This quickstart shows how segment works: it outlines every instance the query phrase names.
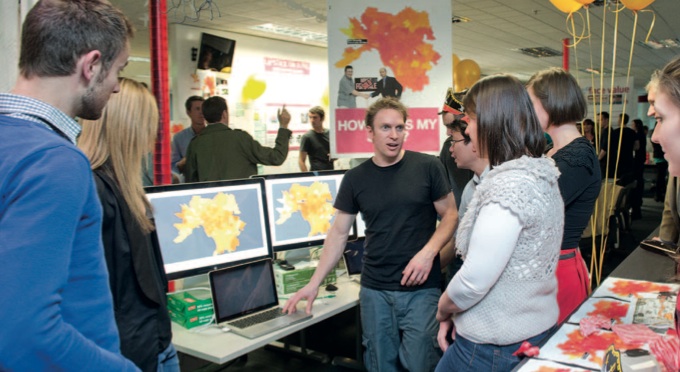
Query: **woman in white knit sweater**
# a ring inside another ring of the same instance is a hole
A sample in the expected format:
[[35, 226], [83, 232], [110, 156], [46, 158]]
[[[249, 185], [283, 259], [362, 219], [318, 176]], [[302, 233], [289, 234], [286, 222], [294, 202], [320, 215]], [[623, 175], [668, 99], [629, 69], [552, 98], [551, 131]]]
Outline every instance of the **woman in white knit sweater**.
[[557, 283], [555, 275], [564, 223], [564, 208], [557, 181], [560, 173], [551, 159], [544, 157], [545, 139], [526, 89], [518, 79], [508, 75], [495, 75], [479, 80], [464, 98], [465, 113], [470, 117], [467, 131], [480, 156], [488, 158], [491, 169], [480, 184], [458, 229], [456, 240], [457, 251], [464, 257], [464, 264], [440, 298], [437, 316], [440, 326], [438, 341], [444, 353], [436, 371], [455, 371], [510, 370], [522, 359], [513, 355], [524, 341], [537, 344], [557, 322], [559, 310], [556, 297]]

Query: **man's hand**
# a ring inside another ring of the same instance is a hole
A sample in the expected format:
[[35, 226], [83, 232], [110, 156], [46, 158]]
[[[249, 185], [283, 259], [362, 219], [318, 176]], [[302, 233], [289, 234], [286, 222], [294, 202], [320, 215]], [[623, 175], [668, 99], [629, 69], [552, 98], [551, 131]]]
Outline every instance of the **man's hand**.
[[277, 116], [279, 124], [281, 128], [287, 129], [291, 119], [291, 115], [290, 114], [286, 109], [284, 104], [283, 107], [277, 111]]
[[181, 160], [176, 163], [176, 165], [180, 172], [183, 172], [186, 164], [186, 157], [183, 157]]
[[439, 329], [437, 339], [440, 348], [444, 353], [450, 345], [450, 343], [447, 337], [450, 333], [450, 339], [453, 340], [455, 339], [455, 328], [451, 319], [450, 318], [439, 322]]
[[307, 314], [311, 314], [312, 310], [313, 303], [316, 298], [318, 294], [318, 287], [314, 286], [308, 283], [306, 286], [302, 288], [293, 295], [286, 303], [283, 308], [283, 312], [290, 314], [295, 313], [297, 309], [296, 305], [300, 300], [305, 299], [307, 300], [306, 311]]
[[423, 284], [427, 280], [433, 264], [433, 257], [431, 253], [425, 250], [421, 250], [411, 259], [402, 273], [401, 285], [406, 286], [415, 286]]

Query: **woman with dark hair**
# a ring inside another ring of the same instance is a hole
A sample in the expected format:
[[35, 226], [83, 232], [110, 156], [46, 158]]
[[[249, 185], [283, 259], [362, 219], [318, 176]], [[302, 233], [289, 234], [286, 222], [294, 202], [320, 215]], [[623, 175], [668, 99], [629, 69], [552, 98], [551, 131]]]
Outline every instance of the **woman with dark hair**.
[[578, 247], [581, 236], [589, 221], [601, 188], [599, 161], [592, 145], [577, 129], [576, 123], [582, 120], [587, 113], [587, 103], [575, 78], [563, 69], [552, 68], [538, 72], [532, 76], [527, 84], [527, 89], [542, 128], [553, 140], [553, 148], [546, 154], [555, 161], [560, 173], [558, 183], [565, 207], [564, 230], [561, 246], [560, 258], [557, 268], [558, 290], [558, 302], [560, 309], [559, 323], [563, 322], [588, 296], [590, 283], [588, 270]]
[[[440, 326], [437, 342], [445, 353], [437, 367], [437, 371], [471, 371], [510, 370], [520, 362], [521, 357], [513, 355], [525, 340], [535, 345], [547, 335], [558, 319], [556, 268], [564, 220], [564, 207], [558, 185], [559, 173], [553, 160], [544, 157], [545, 139], [526, 89], [518, 79], [508, 75], [494, 75], [478, 81], [464, 97], [465, 112], [469, 118], [467, 132], [480, 157], [488, 159], [491, 169], [479, 184], [457, 231], [456, 246], [458, 253], [464, 257], [463, 265], [440, 298], [437, 316]], [[449, 335], [455, 340], [450, 345], [447, 339]]]
[[581, 124], [582, 128], [582, 135], [590, 142], [593, 147], [595, 146], [595, 137], [594, 128], [595, 122], [591, 119], [587, 118], [583, 120]]

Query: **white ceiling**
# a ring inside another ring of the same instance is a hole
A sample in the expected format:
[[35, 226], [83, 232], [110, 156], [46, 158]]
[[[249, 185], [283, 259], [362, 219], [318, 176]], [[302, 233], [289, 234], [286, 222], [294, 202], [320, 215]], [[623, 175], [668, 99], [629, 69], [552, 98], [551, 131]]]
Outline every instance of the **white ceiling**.
[[[519, 48], [546, 47], [562, 52], [562, 39], [569, 38], [567, 16], [546, 0], [452, 0], [453, 16], [469, 18], [470, 22], [452, 24], [453, 52], [461, 59], [472, 59], [479, 65], [483, 76], [508, 71], [524, 80], [540, 69], [562, 65], [562, 57], [535, 58], [518, 52]], [[249, 29], [248, 27], [270, 23], [326, 34], [327, 1], [308, 0], [168, 0], [168, 24], [181, 22], [199, 27], [261, 36], [303, 43], [300, 39], [278, 36]], [[592, 36], [570, 49], [570, 69], [575, 74], [586, 77], [584, 69], [592, 67], [599, 71], [602, 43], [603, 18], [606, 18], [605, 71], [612, 71], [612, 56], [616, 55], [615, 75], [626, 76], [634, 27], [634, 13], [627, 9], [614, 13], [617, 3], [608, 0], [608, 7], [591, 5], [587, 12], [584, 8], [574, 19], [579, 32], [589, 17]], [[655, 49], [643, 44], [653, 19], [652, 12], [638, 12], [638, 17], [631, 71], [638, 87], [643, 87], [654, 69], [660, 68], [676, 55], [680, 55], [680, 48]], [[651, 39], [657, 41], [680, 38], [680, 0], [657, 0], [646, 9], [653, 10], [655, 18]], [[132, 0], [111, 0], [125, 12], [135, 25], [137, 33], [133, 43], [132, 56], [149, 57], [148, 1]], [[615, 24], [618, 13], [618, 26], [617, 49], [613, 50]], [[204, 7], [195, 21], [195, 8]]]

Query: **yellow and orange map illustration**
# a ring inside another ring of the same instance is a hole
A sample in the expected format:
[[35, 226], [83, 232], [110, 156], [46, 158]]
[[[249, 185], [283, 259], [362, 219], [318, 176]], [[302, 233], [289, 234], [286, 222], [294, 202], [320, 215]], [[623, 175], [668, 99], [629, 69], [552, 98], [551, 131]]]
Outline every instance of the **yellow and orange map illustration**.
[[403, 86], [415, 92], [422, 90], [431, 82], [427, 74], [439, 60], [441, 56], [428, 41], [436, 40], [430, 23], [428, 13], [424, 11], [420, 12], [408, 6], [396, 14], [379, 11], [376, 7], [368, 7], [359, 19], [351, 17], [349, 27], [341, 30], [349, 39], [365, 39], [366, 43], [356, 47], [348, 47], [344, 49], [342, 59], [335, 63], [335, 67], [342, 68], [356, 60], [365, 52], [374, 50], [378, 51], [382, 64], [394, 72], [394, 76]]
[[302, 218], [310, 225], [310, 230], [307, 236], [312, 236], [322, 234], [327, 234], [331, 224], [330, 222], [334, 215], [334, 210], [332, 204], [332, 196], [328, 184], [316, 181], [309, 186], [303, 186], [296, 183], [292, 184], [289, 189], [282, 192], [282, 198], [276, 200], [283, 206], [275, 208], [279, 215], [276, 224], [280, 225], [284, 223], [295, 213], [300, 213]]
[[212, 199], [193, 196], [188, 204], [181, 204], [181, 212], [174, 214], [183, 221], [173, 225], [178, 231], [178, 236], [173, 240], [175, 244], [183, 242], [186, 238], [192, 234], [195, 228], [202, 227], [206, 235], [215, 241], [216, 247], [212, 255], [218, 255], [227, 252], [235, 252], [240, 243], [238, 237], [245, 227], [246, 223], [241, 220], [238, 216], [241, 212], [233, 194], [217, 193]]

